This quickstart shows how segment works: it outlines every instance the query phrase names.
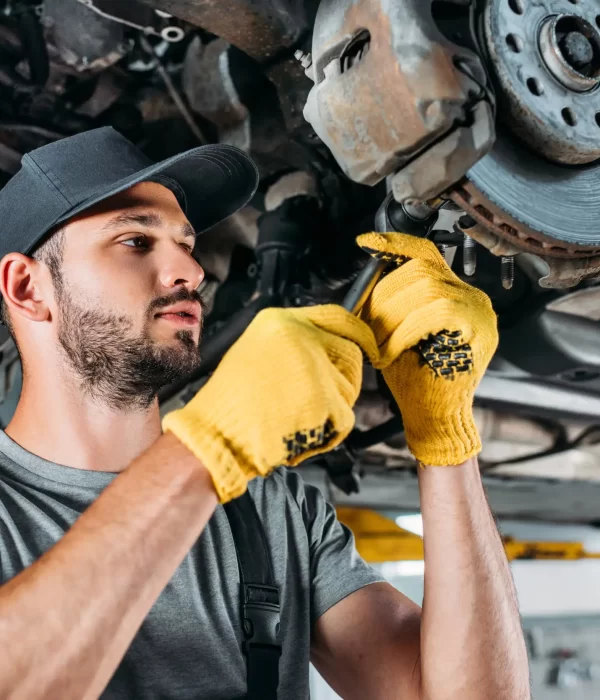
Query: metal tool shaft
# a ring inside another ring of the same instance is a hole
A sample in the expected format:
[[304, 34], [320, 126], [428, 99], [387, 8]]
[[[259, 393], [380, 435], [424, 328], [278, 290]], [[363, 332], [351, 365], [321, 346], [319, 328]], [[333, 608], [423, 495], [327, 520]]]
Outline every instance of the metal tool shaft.
[[[375, 230], [379, 232], [401, 231], [425, 238], [437, 218], [437, 211], [445, 203], [441, 198], [419, 203], [417, 207], [414, 202], [410, 204], [408, 212], [404, 205], [395, 202], [390, 191], [379, 208], [375, 216]], [[355, 314], [359, 313], [381, 276], [388, 266], [388, 262], [373, 257], [365, 266], [356, 279], [346, 296], [342, 305], [346, 309]]]
[[382, 274], [386, 266], [386, 262], [373, 257], [367, 263], [354, 282], [347, 294], [342, 304], [344, 308], [354, 314], [358, 314], [362, 308]]

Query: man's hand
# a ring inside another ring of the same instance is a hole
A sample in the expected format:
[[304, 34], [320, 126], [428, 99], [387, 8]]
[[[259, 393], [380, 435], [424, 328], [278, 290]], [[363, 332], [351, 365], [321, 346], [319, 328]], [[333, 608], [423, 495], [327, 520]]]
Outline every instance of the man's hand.
[[429, 465], [458, 465], [481, 452], [481, 442], [473, 419], [472, 406], [475, 391], [498, 344], [496, 317], [489, 299], [483, 292], [464, 283], [451, 271], [432, 242], [403, 234], [372, 234], [359, 235], [357, 242], [361, 248], [372, 255], [393, 262], [399, 267], [379, 281], [362, 312], [362, 317], [373, 329], [382, 356], [378, 363], [402, 413], [408, 446], [421, 463]]
[[486, 499], [475, 455], [481, 447], [471, 410], [474, 392], [497, 345], [496, 320], [488, 297], [462, 282], [451, 272], [431, 242], [400, 234], [368, 234], [358, 237], [358, 244], [372, 255], [397, 264], [398, 268], [379, 281], [361, 314], [376, 336], [380, 356], [372, 363], [381, 370], [402, 411], [409, 448], [427, 468], [419, 469], [419, 488], [424, 531], [425, 577], [423, 615], [399, 592], [384, 584], [364, 587], [328, 610], [316, 623], [313, 647], [313, 661], [330, 683], [344, 698], [423, 700], [482, 700], [528, 700], [530, 696], [527, 655], [509, 566]]
[[176, 435], [201, 461], [210, 473], [221, 503], [243, 494], [249, 480], [257, 476], [265, 476], [278, 466], [295, 466], [307, 458], [327, 451], [341, 443], [354, 426], [353, 407], [359, 393], [362, 381], [363, 351], [374, 360], [378, 356], [374, 335], [366, 324], [338, 306], [330, 305], [298, 309], [268, 309], [261, 312], [225, 356], [211, 378], [188, 405], [165, 416], [162, 427]]

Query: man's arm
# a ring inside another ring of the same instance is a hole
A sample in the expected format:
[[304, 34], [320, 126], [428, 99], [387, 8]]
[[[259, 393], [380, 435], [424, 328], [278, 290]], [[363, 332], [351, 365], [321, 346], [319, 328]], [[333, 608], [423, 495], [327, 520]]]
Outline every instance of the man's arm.
[[[262, 310], [225, 356], [211, 378], [185, 407], [167, 414], [161, 423], [166, 433], [112, 482], [60, 541], [39, 560], [0, 589], [0, 697], [15, 700], [91, 700], [97, 698], [110, 679], [149, 610], [209, 520], [219, 500], [224, 503], [242, 494], [251, 478], [268, 475], [278, 464], [292, 465], [344, 440], [354, 425], [353, 406], [361, 387], [363, 351], [376, 355], [375, 341], [369, 327], [340, 307], [331, 305], [297, 309]], [[329, 430], [328, 440], [290, 449], [286, 436], [305, 433], [307, 426], [322, 436]]]
[[210, 518], [217, 504], [217, 498], [210, 476], [198, 459], [170, 433], [161, 437], [108, 486], [100, 496], [80, 517], [62, 539], [35, 563], [0, 588], [0, 697], [21, 700], [56, 698], [63, 700], [95, 700], [107, 685], [146, 615]]
[[388, 700], [480, 700], [487, 697], [496, 700], [530, 700], [528, 663], [514, 588], [506, 556], [485, 496], [476, 458], [458, 467], [428, 467], [418, 470], [424, 530], [425, 569], [425, 592], [422, 616], [417, 606], [387, 584], [375, 584], [360, 590], [339, 603], [323, 615], [316, 624], [313, 661], [325, 678], [344, 699], [365, 698]]
[[425, 698], [440, 699], [461, 697], [465, 700], [487, 697], [497, 700], [530, 700], [529, 666], [513, 580], [503, 546], [485, 496], [477, 461], [473, 458], [461, 466], [440, 468], [428, 467], [419, 470], [419, 478], [423, 519], [426, 576], [422, 626], [422, 691]]

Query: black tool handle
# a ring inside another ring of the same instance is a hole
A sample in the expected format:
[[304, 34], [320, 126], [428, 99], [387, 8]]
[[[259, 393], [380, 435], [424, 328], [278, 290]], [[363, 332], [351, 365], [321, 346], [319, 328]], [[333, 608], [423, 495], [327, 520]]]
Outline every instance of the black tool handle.
[[387, 262], [372, 257], [367, 263], [354, 282], [347, 294], [342, 304], [345, 309], [355, 314], [359, 313], [385, 269]]

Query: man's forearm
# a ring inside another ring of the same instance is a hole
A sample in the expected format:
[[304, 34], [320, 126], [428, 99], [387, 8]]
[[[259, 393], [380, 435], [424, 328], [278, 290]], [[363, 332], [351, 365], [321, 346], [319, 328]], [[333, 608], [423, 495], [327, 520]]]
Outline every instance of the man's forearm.
[[458, 467], [426, 467], [419, 470], [419, 477], [424, 533], [425, 567], [425, 589], [421, 633], [421, 662], [422, 692], [424, 700], [480, 700], [487, 697], [496, 700], [530, 700], [528, 662], [513, 581], [501, 541], [486, 499], [476, 458]]
[[34, 564], [0, 588], [0, 697], [21, 700], [56, 698], [63, 700], [91, 700], [97, 698], [110, 679], [149, 610], [210, 518], [218, 502], [209, 474], [195, 457], [172, 435], [167, 433], [120, 475], [83, 514], [61, 540]]

